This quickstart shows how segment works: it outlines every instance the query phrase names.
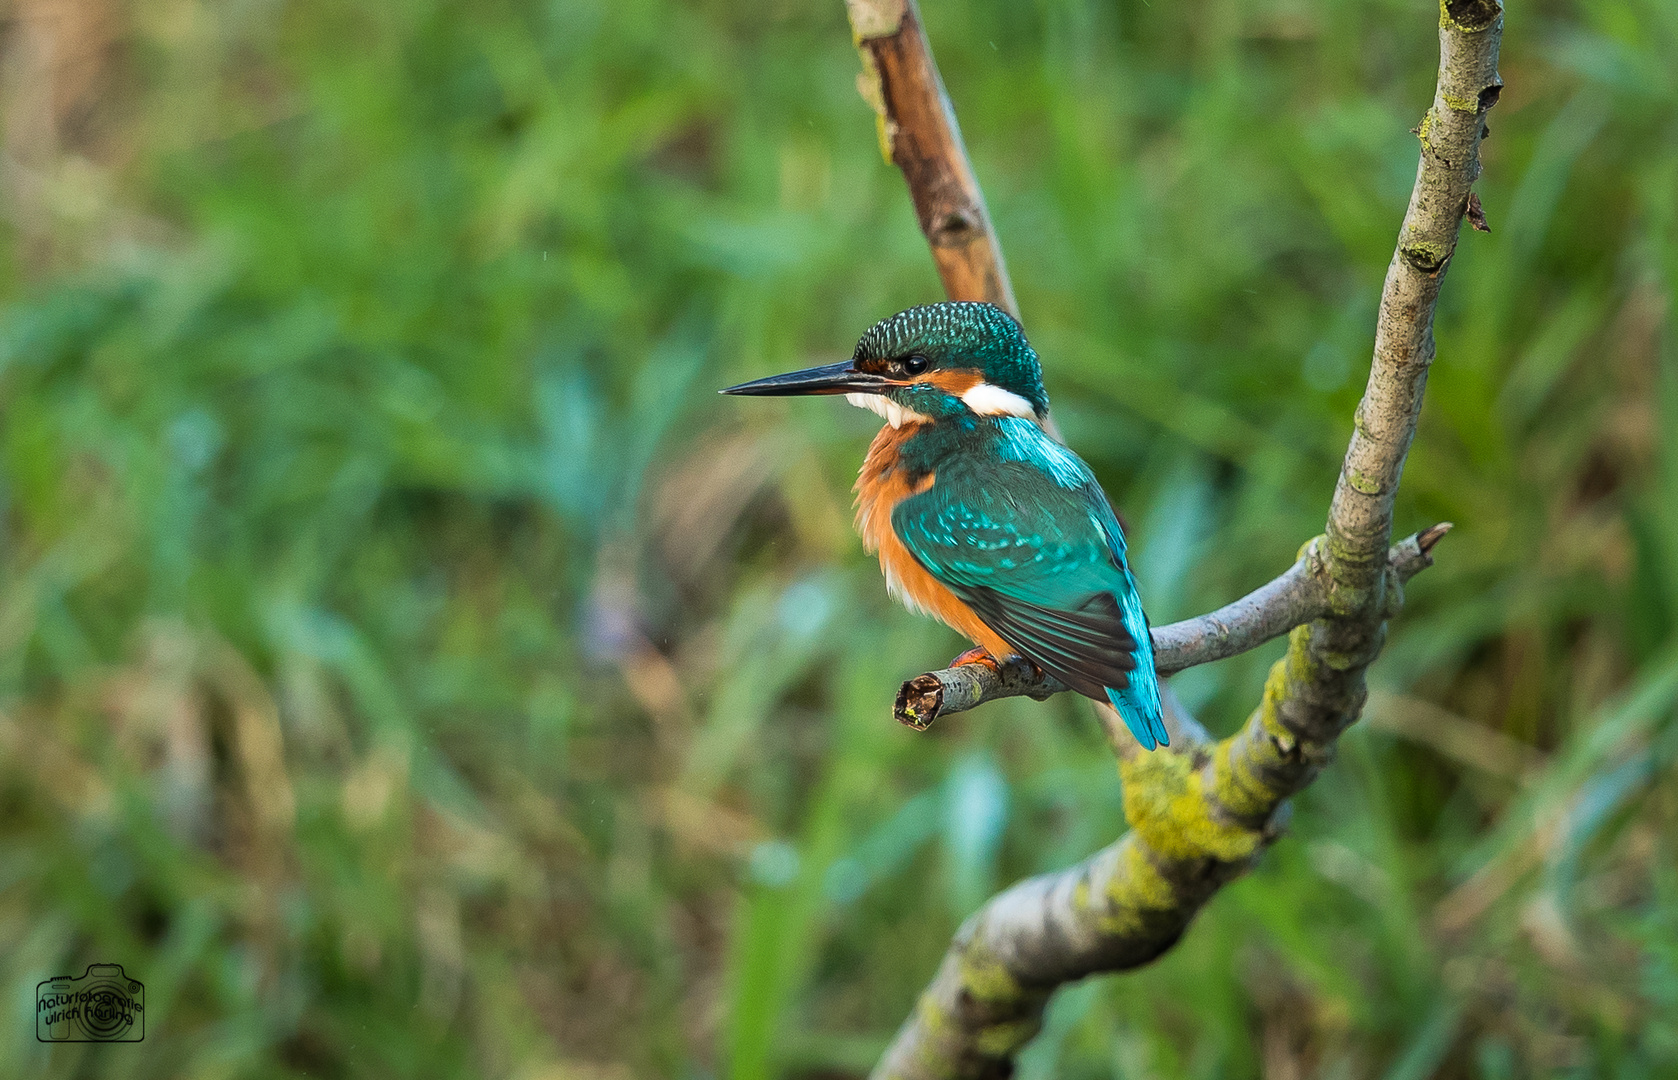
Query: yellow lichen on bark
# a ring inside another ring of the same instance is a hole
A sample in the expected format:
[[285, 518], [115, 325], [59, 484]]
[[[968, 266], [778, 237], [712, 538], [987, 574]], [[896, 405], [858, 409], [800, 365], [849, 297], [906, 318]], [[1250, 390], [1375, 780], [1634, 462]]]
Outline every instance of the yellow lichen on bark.
[[1110, 907], [1095, 920], [1097, 930], [1108, 936], [1127, 935], [1139, 932], [1143, 926], [1142, 913], [1148, 911], [1168, 911], [1176, 905], [1176, 896], [1171, 883], [1159, 872], [1137, 837], [1127, 836], [1118, 843], [1117, 861], [1103, 891]]
[[[1258, 770], [1260, 764], [1250, 752], [1237, 756], [1233, 754], [1235, 739], [1222, 740], [1213, 751], [1214, 791], [1217, 800], [1229, 813], [1251, 820], [1266, 816], [1273, 808], [1279, 797], [1264, 781]], [[1274, 743], [1267, 744], [1274, 752]]]
[[1190, 753], [1167, 751], [1133, 757], [1121, 763], [1126, 819], [1150, 849], [1164, 857], [1177, 860], [1210, 857], [1225, 861], [1239, 861], [1254, 853], [1262, 838], [1259, 833], [1220, 815], [1206, 788], [1206, 770], [1197, 768]]
[[974, 999], [982, 1001], [1005, 1001], [1018, 997], [1022, 988], [1003, 963], [994, 957], [971, 949], [963, 956], [961, 968], [963, 984]]
[[974, 1039], [974, 1047], [982, 1054], [999, 1058], [1011, 1055], [1034, 1037], [1041, 1028], [1041, 1018], [1034, 1016], [1003, 1022], [988, 1026], [980, 1031]]

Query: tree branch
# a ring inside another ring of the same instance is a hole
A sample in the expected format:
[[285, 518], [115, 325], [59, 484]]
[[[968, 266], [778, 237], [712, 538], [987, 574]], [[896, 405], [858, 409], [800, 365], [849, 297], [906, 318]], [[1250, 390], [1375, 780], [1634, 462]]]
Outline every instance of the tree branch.
[[924, 33], [914, 0], [845, 0], [863, 67], [857, 79], [860, 93], [876, 111], [883, 155], [904, 172], [921, 229], [927, 240], [947, 294], [950, 298], [992, 302], [1018, 319], [1019, 313], [1002, 255], [981, 192], [970, 165], [956, 119]]
[[[1387, 621], [1402, 605], [1402, 582], [1431, 562], [1429, 551], [1449, 526], [1436, 526], [1389, 549], [1395, 492], [1415, 430], [1433, 350], [1433, 311], [1477, 178], [1485, 112], [1497, 102], [1502, 9], [1497, 0], [1441, 0], [1439, 77], [1434, 101], [1416, 132], [1422, 145], [1417, 179], [1384, 285], [1371, 370], [1323, 534], [1306, 546], [1295, 566], [1271, 583], [1215, 613], [1154, 631], [1159, 668], [1164, 673], [1244, 651], [1290, 628], [1288, 654], [1272, 668], [1261, 702], [1238, 733], [1213, 745], [1196, 734], [1150, 755], [1122, 741], [1120, 766], [1129, 831], [1118, 841], [1073, 868], [1025, 880], [993, 898], [960, 929], [936, 976], [873, 1074], [878, 1079], [1010, 1076], [1013, 1056], [1039, 1029], [1046, 1000], [1062, 983], [1145, 964], [1171, 947], [1206, 900], [1244, 871], [1285, 826], [1289, 799], [1332, 759], [1336, 737], [1359, 716], [1366, 696], [1365, 671], [1381, 650]], [[846, 0], [865, 70], [858, 84], [879, 113], [887, 156], [902, 168], [951, 299], [990, 299], [1014, 311], [1001, 259], [913, 5], [909, 0]], [[978, 664], [922, 675], [899, 692], [898, 715], [922, 727], [938, 715], [1012, 693], [1044, 697], [1061, 689], [1018, 662], [994, 672]]]
[[[1162, 676], [1243, 653], [1330, 612], [1330, 582], [1321, 549], [1324, 536], [1307, 543], [1294, 565], [1269, 583], [1214, 612], [1151, 630], [1157, 669]], [[962, 712], [999, 698], [1027, 695], [1040, 701], [1069, 688], [1016, 657], [994, 668], [978, 662], [922, 674], [901, 684], [894, 705], [894, 718], [909, 726], [923, 731], [941, 716]], [[1400, 585], [1432, 564], [1431, 549], [1453, 526], [1443, 522], [1406, 539], [1389, 550], [1388, 565], [1393, 581]]]

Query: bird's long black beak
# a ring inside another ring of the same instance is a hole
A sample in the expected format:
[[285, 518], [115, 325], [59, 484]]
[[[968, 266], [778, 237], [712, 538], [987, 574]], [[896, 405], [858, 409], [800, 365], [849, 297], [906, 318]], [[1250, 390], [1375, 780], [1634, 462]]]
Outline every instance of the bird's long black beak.
[[857, 370], [851, 360], [760, 379], [723, 389], [720, 393], [732, 395], [757, 396], [828, 395], [861, 392], [879, 392], [903, 384], [873, 373]]

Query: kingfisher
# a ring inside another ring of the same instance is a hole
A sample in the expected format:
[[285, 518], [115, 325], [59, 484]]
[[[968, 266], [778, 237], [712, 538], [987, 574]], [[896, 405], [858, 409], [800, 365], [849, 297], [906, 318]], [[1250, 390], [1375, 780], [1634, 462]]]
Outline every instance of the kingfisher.
[[754, 396], [839, 395], [887, 421], [870, 446], [856, 484], [856, 525], [870, 554], [877, 554], [890, 593], [914, 611], [934, 616], [968, 638], [976, 647], [955, 661], [991, 663], [1016, 655], [1086, 696], [1113, 706], [1144, 749], [1168, 744], [1148, 624], [1126, 556], [1125, 538], [1109, 501], [1087, 464], [1043, 429], [1048, 407], [1039, 360], [1018, 322], [994, 304], [950, 302], [913, 307], [879, 322], [862, 336], [849, 360], [727, 387], [722, 393]]

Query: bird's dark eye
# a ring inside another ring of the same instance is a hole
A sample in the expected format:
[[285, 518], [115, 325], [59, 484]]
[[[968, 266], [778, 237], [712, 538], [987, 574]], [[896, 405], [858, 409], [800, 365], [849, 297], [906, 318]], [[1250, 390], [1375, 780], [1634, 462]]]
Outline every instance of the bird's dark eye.
[[930, 361], [924, 356], [916, 354], [910, 356], [903, 361], [904, 370], [910, 375], [918, 375], [926, 371], [930, 366]]

